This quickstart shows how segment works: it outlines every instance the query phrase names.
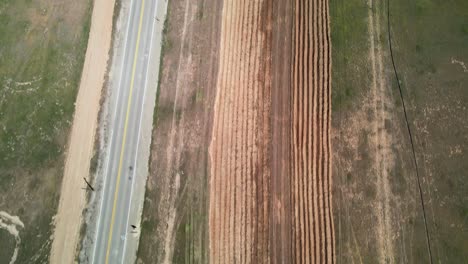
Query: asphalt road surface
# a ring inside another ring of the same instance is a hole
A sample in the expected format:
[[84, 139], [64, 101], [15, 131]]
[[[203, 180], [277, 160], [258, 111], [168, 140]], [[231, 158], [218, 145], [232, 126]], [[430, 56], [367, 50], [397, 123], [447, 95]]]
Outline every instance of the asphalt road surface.
[[[91, 263], [124, 263], [127, 246], [127, 240], [133, 230], [129, 222], [131, 206], [136, 206], [131, 204], [135, 179], [139, 175], [135, 174], [138, 157], [138, 145], [141, 135], [140, 131], [146, 91], [148, 70], [155, 22], [157, 9], [159, 0], [131, 0], [131, 4], [125, 38], [122, 59], [121, 73], [114, 78], [120, 78], [117, 93], [116, 105], [111, 106], [112, 116], [110, 135], [110, 151], [104, 166], [104, 182], [102, 190], [101, 201], [97, 218], [97, 227], [96, 236]], [[139, 162], [149, 162], [140, 160]]]

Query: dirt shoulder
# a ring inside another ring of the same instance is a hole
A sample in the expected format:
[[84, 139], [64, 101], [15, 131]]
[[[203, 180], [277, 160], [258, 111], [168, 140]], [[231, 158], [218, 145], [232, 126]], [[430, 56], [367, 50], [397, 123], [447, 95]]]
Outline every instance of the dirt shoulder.
[[90, 162], [93, 152], [95, 135], [98, 118], [100, 96], [106, 75], [108, 57], [111, 40], [114, 1], [96, 0], [94, 4], [92, 19], [85, 61], [78, 94], [75, 106], [75, 112], [66, 159], [58, 212], [55, 219], [55, 228], [50, 259], [50, 263], [71, 263], [75, 260], [76, 250], [79, 241], [83, 210], [86, 202], [86, 192], [81, 189], [84, 185], [83, 178], [89, 175]]
[[153, 140], [151, 148], [150, 171], [148, 178], [142, 222], [142, 228], [137, 263], [206, 263], [208, 259], [208, 182], [209, 178], [208, 155], [208, 148], [211, 137], [211, 128], [217, 70], [218, 47], [222, 2], [217, 0], [202, 0], [169, 1], [163, 40], [160, 80], [154, 118]]

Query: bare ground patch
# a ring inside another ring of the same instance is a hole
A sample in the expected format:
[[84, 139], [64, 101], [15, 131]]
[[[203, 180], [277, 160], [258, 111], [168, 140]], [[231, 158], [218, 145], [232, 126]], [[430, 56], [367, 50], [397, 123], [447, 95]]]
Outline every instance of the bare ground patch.
[[82, 222], [82, 214], [86, 201], [86, 191], [80, 190], [83, 185], [83, 177], [89, 178], [90, 164], [93, 153], [101, 92], [104, 83], [111, 40], [114, 1], [95, 1], [94, 6], [87, 50], [78, 95], [75, 106], [75, 113], [66, 157], [64, 174], [58, 211], [55, 220], [55, 228], [50, 259], [50, 263], [72, 263], [75, 259], [80, 236], [80, 230]]
[[218, 39], [222, 1], [206, 0], [190, 1], [170, 1], [165, 25], [162, 50], [161, 72], [155, 114], [150, 166], [142, 223], [142, 230], [137, 263], [184, 263], [188, 262], [205, 263], [208, 259], [208, 185], [209, 175], [207, 150], [211, 136], [210, 130], [214, 98], [214, 86], [217, 69]]

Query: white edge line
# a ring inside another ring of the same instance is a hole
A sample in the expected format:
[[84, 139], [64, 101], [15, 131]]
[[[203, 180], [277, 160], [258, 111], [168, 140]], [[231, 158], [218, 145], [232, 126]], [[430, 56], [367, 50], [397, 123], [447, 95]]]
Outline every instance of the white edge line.
[[[128, 225], [130, 214], [132, 202], [132, 197], [134, 188], [135, 178], [135, 174], [137, 170], [136, 164], [138, 155], [140, 138], [141, 138], [141, 129], [143, 117], [143, 113], [145, 109], [145, 104], [146, 100], [145, 100], [148, 83], [148, 75], [152, 54], [153, 40], [154, 32], [156, 31], [155, 27], [155, 23], [157, 15], [158, 9], [158, 0], [156, 0], [155, 7], [154, 18], [152, 15], [151, 18], [153, 21], [151, 37], [150, 43], [150, 47], [147, 64], [146, 74], [144, 86], [143, 102], [142, 109], [140, 115], [140, 119], [138, 133], [137, 145], [134, 164], [134, 169], [132, 177], [132, 184], [129, 201], [129, 210], [127, 215], [126, 226], [125, 238], [124, 242], [122, 260], [122, 264], [124, 263], [126, 253], [126, 249], [128, 230]], [[156, 91], [157, 93], [157, 86]]]
[[[113, 130], [110, 130], [110, 138], [108, 150], [108, 157], [106, 161], [106, 168], [104, 172], [104, 179], [102, 183], [103, 185], [101, 195], [101, 201], [99, 209], [99, 213], [97, 219], [97, 227], [95, 232], [95, 236], [91, 263], [95, 263], [95, 258], [97, 246], [97, 239], [99, 231], [100, 224], [100, 220], [102, 213], [104, 198], [104, 196], [110, 161], [111, 156], [112, 142], [114, 134]], [[113, 125], [116, 121], [117, 107], [120, 97], [120, 93], [122, 85], [125, 56], [126, 52], [130, 27], [132, 10], [133, 10], [133, 0], [130, 0], [130, 5], [129, 16], [127, 26], [127, 30], [125, 36], [124, 50], [121, 65], [121, 71], [118, 89], [117, 92], [117, 97], [115, 103], [115, 108], [114, 113], [111, 119], [113, 118]], [[113, 49], [112, 45], [110, 48]]]

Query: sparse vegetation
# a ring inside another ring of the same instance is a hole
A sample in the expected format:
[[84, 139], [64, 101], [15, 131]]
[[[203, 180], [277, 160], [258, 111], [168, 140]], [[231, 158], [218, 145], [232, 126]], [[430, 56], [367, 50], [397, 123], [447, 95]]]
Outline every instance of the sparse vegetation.
[[191, 98], [191, 102], [193, 106], [194, 105], [203, 101], [203, 89], [201, 88], [197, 89], [196, 89]]
[[[434, 263], [463, 263], [467, 258], [468, 234], [462, 230], [468, 225], [468, 218], [462, 212], [468, 212], [466, 197], [468, 186], [466, 182], [467, 160], [466, 148], [468, 141], [465, 135], [468, 127], [466, 117], [468, 113], [468, 76], [463, 67], [452, 60], [468, 63], [468, 35], [461, 30], [467, 25], [468, 1], [456, 0], [449, 2], [430, 0], [406, 1], [391, 1], [391, 24], [394, 41], [394, 52], [395, 62], [401, 78], [403, 92], [405, 97], [411, 126], [415, 140], [416, 155], [420, 166], [420, 172], [423, 182], [422, 186], [429, 213], [428, 224]], [[417, 47], [417, 52], [412, 51]]]
[[[389, 52], [387, 20], [387, 1], [372, 1], [375, 6], [366, 6], [367, 1], [352, 1], [331, 1], [333, 61], [333, 125], [337, 136], [335, 140], [334, 183], [341, 196], [336, 198], [336, 218], [342, 223], [339, 227], [341, 239], [337, 243], [337, 263], [358, 262], [377, 262], [379, 251], [366, 223], [376, 223], [375, 216], [386, 206], [374, 189], [382, 182], [372, 182], [368, 176], [378, 175], [383, 170], [378, 168], [369, 174], [369, 162], [373, 162], [372, 149], [363, 138], [372, 138], [359, 110], [369, 97], [368, 89], [372, 78], [369, 56], [367, 16], [370, 8], [374, 16], [374, 24], [378, 16], [380, 20], [380, 36], [374, 31], [375, 43], [381, 45], [384, 86], [390, 97], [382, 109], [374, 109], [366, 115], [367, 121], [375, 118], [376, 111], [392, 109], [395, 118], [385, 120], [385, 127], [378, 133], [389, 133], [390, 137], [397, 140], [390, 150], [394, 155], [394, 161], [383, 160], [389, 175], [389, 213], [383, 219], [389, 219], [390, 229], [396, 242], [394, 250], [384, 252], [387, 260], [412, 263], [420, 261], [429, 262], [421, 205], [405, 120], [397, 85], [401, 86], [413, 135], [428, 218], [428, 225], [434, 263], [462, 263], [467, 257], [465, 249], [468, 245], [468, 238], [462, 230], [468, 223], [466, 204], [461, 202], [468, 190], [463, 171], [467, 171], [465, 149], [468, 144], [463, 132], [468, 126], [466, 119], [468, 96], [466, 89], [468, 78], [461, 65], [453, 62], [452, 58], [466, 63], [468, 59], [468, 35], [465, 29], [468, 10], [468, 2], [461, 0], [447, 2], [431, 0], [406, 1], [402, 0], [391, 1], [390, 22], [395, 63], [401, 81], [397, 84]], [[371, 246], [361, 247], [361, 241], [373, 241]], [[357, 124], [350, 133], [347, 124]], [[355, 135], [360, 135], [356, 142], [348, 139]], [[342, 149], [345, 144], [350, 144], [346, 150]], [[376, 148], [381, 148], [382, 142]]]
[[[52, 217], [58, 204], [59, 187], [61, 182], [63, 163], [69, 129], [72, 121], [76, 96], [86, 49], [92, 6], [92, 1], [87, 0], [73, 5], [74, 11], [68, 12], [70, 3], [63, 3], [59, 5], [52, 1], [31, 1], [25, 0], [11, 1], [1, 0], [0, 5], [0, 180], [0, 207], [9, 213], [20, 217], [25, 225], [24, 230], [20, 230], [21, 241], [17, 263], [31, 263], [31, 261], [46, 261], [50, 248], [49, 238], [52, 230]], [[7, 240], [0, 240], [0, 247], [3, 247]], [[0, 262], [8, 263], [9, 259], [1, 258]]]
[[169, 23], [168, 18], [170, 13], [170, 9], [168, 7], [167, 12], [167, 14], [163, 24], [162, 39], [159, 67], [158, 80], [156, 95], [156, 99], [153, 117], [153, 124], [156, 128], [159, 123], [159, 119], [161, 114], [163, 114], [159, 106], [159, 101], [161, 82], [162, 74], [164, 65], [163, 64], [164, 55], [169, 51], [172, 46], [171, 42], [167, 40], [169, 38], [168, 34], [169, 30]]
[[332, 78], [333, 82], [332, 97], [332, 107], [334, 112], [349, 109], [350, 105], [362, 96], [366, 88], [366, 82], [370, 79], [368, 65], [366, 62], [368, 49], [368, 31], [366, 18], [368, 6], [364, 1], [353, 0], [347, 1], [330, 1], [330, 12], [332, 28], [331, 35], [332, 39], [333, 65]]
[[196, 14], [198, 20], [202, 20], [203, 18], [203, 14], [204, 16], [203, 12], [203, 8], [199, 8], [197, 12], [197, 16]]
[[0, 229], [0, 239], [1, 243], [0, 250], [0, 260], [8, 260], [12, 257], [16, 244], [15, 238], [8, 233], [9, 232], [3, 229]]

